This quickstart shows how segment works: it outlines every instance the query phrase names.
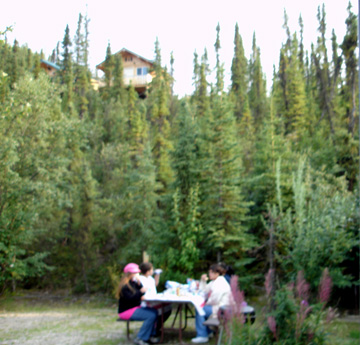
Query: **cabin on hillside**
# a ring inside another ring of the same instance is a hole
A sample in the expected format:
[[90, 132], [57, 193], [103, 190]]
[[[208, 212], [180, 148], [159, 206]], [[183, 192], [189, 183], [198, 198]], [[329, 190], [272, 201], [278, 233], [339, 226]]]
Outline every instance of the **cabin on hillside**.
[[57, 76], [56, 75], [56, 73], [61, 70], [60, 66], [52, 62], [41, 59], [40, 62], [40, 67], [45, 70], [47, 74], [51, 77]]
[[[132, 85], [138, 93], [140, 97], [145, 97], [145, 93], [148, 86], [154, 76], [154, 72], [152, 71], [153, 65], [153, 61], [145, 58], [124, 48], [115, 54], [120, 54], [122, 58], [124, 84], [127, 86]], [[95, 67], [104, 72], [104, 61]]]

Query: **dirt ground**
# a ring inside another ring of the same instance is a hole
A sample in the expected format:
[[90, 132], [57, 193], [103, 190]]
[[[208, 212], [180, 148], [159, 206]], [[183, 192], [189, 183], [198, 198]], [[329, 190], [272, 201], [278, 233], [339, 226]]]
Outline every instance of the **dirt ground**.
[[[0, 345], [103, 345], [134, 344], [126, 339], [126, 323], [117, 323], [116, 306], [115, 301], [84, 296], [80, 297], [54, 296], [41, 293], [0, 299]], [[190, 344], [191, 338], [196, 335], [192, 319], [183, 337], [185, 344]], [[337, 319], [341, 323], [360, 323], [360, 315], [348, 315]], [[164, 340], [164, 344], [179, 344], [177, 334], [167, 334]], [[131, 322], [131, 337], [134, 338], [142, 323]], [[212, 339], [209, 345], [214, 345], [216, 340]]]
[[[7, 345], [103, 345], [134, 344], [126, 339], [126, 323], [117, 322], [116, 305], [115, 301], [84, 296], [80, 297], [53, 296], [40, 293], [13, 297], [0, 300], [0, 345]], [[185, 343], [190, 343], [191, 338], [195, 336], [194, 325], [190, 324], [184, 335]], [[164, 344], [179, 344], [177, 334], [168, 334], [164, 340]], [[142, 323], [138, 322], [131, 322], [131, 338], [134, 339]]]

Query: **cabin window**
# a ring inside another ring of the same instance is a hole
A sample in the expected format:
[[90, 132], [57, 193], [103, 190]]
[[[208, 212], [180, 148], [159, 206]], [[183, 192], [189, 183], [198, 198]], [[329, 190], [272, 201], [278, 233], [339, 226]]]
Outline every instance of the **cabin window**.
[[138, 76], [143, 75], [149, 74], [148, 73], [148, 67], [139, 67], [141, 68], [137, 68], [137, 74]]
[[123, 70], [124, 77], [133, 77], [133, 68], [131, 67], [129, 68], [124, 68], [124, 72]]

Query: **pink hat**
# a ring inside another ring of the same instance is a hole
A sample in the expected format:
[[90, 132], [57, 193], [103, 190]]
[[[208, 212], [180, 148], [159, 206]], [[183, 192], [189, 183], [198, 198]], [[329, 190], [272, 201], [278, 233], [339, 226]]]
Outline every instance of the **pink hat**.
[[125, 272], [123, 273], [140, 273], [140, 270], [138, 265], [134, 263], [130, 263], [125, 266], [123, 271]]

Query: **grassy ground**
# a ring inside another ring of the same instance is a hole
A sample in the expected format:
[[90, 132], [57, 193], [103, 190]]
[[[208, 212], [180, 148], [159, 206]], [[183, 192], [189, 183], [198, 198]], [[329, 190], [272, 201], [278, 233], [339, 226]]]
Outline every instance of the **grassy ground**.
[[[5, 345], [98, 345], [133, 344], [126, 339], [126, 323], [116, 322], [116, 304], [115, 300], [99, 296], [90, 296], [75, 297], [64, 294], [52, 294], [29, 292], [24, 295], [8, 296], [0, 299], [0, 344]], [[332, 335], [332, 345], [356, 345], [360, 343], [359, 317], [339, 318], [329, 330]], [[191, 338], [195, 336], [194, 323], [192, 319], [183, 336], [184, 344], [190, 344]], [[178, 337], [176, 333], [166, 333], [164, 344], [179, 344]], [[134, 338], [142, 323], [131, 322], [131, 337]], [[214, 345], [216, 340], [212, 339], [209, 344]]]

